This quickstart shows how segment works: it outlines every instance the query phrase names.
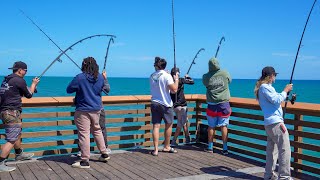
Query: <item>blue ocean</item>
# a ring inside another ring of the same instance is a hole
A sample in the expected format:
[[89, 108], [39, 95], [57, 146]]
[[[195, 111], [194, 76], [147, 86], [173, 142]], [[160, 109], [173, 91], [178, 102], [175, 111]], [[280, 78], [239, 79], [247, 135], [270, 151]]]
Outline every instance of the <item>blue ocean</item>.
[[[150, 95], [149, 78], [125, 78], [111, 77], [108, 78], [111, 88], [109, 96], [142, 95]], [[74, 96], [74, 94], [66, 94], [66, 87], [73, 78], [74, 77], [42, 77], [40, 82], [37, 87], [38, 91], [33, 97], [37, 97]], [[297, 94], [297, 102], [313, 103], [318, 104], [320, 103], [320, 80], [293, 80], [293, 84], [294, 88], [292, 92]], [[231, 97], [251, 98], [255, 99], [253, 91], [256, 81], [255, 79], [234, 79], [230, 85]], [[185, 94], [206, 94], [206, 89], [203, 85], [201, 79], [195, 79], [195, 85], [185, 85]], [[285, 85], [289, 83], [289, 80], [276, 80], [276, 83], [273, 85], [278, 92], [282, 91]], [[317, 144], [320, 141], [304, 138], [304, 143]], [[304, 151], [304, 153], [317, 157], [320, 155], [320, 152], [308, 151]], [[320, 134], [320, 129], [306, 128], [306, 130], [312, 129], [312, 132]], [[33, 77], [25, 77], [28, 85], [30, 85]], [[26, 142], [39, 141], [37, 137], [32, 139], [25, 139]], [[305, 118], [310, 121], [319, 122], [320, 118], [313, 118], [309, 119]], [[308, 162], [306, 164], [318, 167], [320, 165]], [[26, 131], [37, 131], [40, 129], [30, 129]], [[70, 129], [76, 128], [73, 126], [71, 127], [64, 127], [67, 129], [72, 128]], [[245, 141], [256, 141], [249, 138]], [[257, 133], [263, 133], [265, 132], [257, 130]], [[118, 135], [118, 133], [111, 133], [110, 135]], [[235, 127], [241, 131], [242, 127]], [[74, 107], [67, 109], [72, 111]], [[24, 112], [30, 112], [27, 108]], [[114, 124], [108, 124], [109, 128]], [[196, 120], [190, 120], [190, 122], [194, 122]], [[291, 130], [293, 127], [288, 126]], [[0, 76], [1, 80], [4, 76]], [[53, 141], [56, 137], [52, 137]], [[229, 136], [233, 138], [233, 135]]]

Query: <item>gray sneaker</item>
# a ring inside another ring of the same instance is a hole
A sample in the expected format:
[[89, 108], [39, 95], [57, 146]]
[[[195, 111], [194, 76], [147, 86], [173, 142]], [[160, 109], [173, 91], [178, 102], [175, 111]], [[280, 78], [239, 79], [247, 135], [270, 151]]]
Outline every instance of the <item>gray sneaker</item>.
[[106, 153], [109, 154], [111, 153], [111, 149], [110, 148], [106, 148]]
[[12, 167], [8, 166], [5, 164], [6, 160], [4, 160], [4, 161], [0, 163], [0, 172], [8, 172], [13, 171], [17, 168], [16, 167]]
[[34, 155], [34, 153], [27, 153], [22, 150], [22, 152], [20, 154], [16, 154], [15, 160], [18, 161], [19, 160], [23, 161], [24, 160], [30, 160]]

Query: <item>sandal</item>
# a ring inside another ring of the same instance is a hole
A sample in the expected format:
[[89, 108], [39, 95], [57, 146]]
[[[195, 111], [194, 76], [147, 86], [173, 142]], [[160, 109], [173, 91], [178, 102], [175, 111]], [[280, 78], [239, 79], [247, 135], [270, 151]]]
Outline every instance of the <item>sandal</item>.
[[151, 155], [156, 156], [158, 156], [158, 153], [155, 153], [155, 151], [153, 151], [152, 150]]
[[163, 149], [162, 152], [169, 153], [177, 153], [177, 151], [173, 148], [171, 147], [169, 151]]

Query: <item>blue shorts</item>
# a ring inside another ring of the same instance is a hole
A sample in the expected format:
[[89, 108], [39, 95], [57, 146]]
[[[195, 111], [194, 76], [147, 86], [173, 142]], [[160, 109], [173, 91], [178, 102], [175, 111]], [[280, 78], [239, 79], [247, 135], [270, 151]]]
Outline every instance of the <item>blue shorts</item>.
[[208, 126], [212, 128], [217, 127], [227, 126], [226, 127], [229, 125], [229, 121], [230, 117], [212, 117], [207, 115], [208, 125]]
[[162, 119], [164, 119], [165, 124], [172, 124], [174, 119], [174, 112], [172, 107], [167, 107], [161, 104], [154, 102], [152, 102], [151, 105], [152, 120], [152, 124], [161, 124]]

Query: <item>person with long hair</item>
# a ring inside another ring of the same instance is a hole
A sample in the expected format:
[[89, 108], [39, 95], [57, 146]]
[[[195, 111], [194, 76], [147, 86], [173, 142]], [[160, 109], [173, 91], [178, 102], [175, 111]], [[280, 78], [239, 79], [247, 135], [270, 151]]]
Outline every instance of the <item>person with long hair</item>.
[[[272, 85], [275, 82], [277, 74], [274, 68], [270, 66], [262, 68], [262, 75], [256, 83], [254, 90], [255, 95], [263, 112], [264, 116], [264, 125], [266, 132], [267, 136], [266, 159], [266, 163], [265, 170], [264, 179], [291, 179], [290, 166], [291, 153], [289, 135], [286, 127], [284, 123], [283, 113], [281, 103], [286, 99], [288, 91], [292, 91], [293, 85], [288, 83], [281, 93], [277, 93]], [[277, 159], [279, 163], [278, 171], [278, 175], [274, 172], [275, 170]]]
[[99, 119], [102, 107], [101, 94], [104, 89], [104, 79], [106, 79], [106, 73], [99, 74], [99, 67], [93, 57], [88, 57], [83, 60], [81, 69], [82, 73], [78, 74], [70, 83], [67, 88], [67, 93], [72, 93], [76, 92], [75, 100], [75, 104], [76, 108], [75, 110], [74, 119], [78, 132], [79, 145], [81, 150], [81, 160], [76, 162], [72, 164], [72, 167], [79, 168], [90, 168], [89, 162], [90, 154], [90, 132], [92, 132], [96, 143], [101, 155], [99, 159], [101, 161], [106, 161], [111, 158], [108, 156], [103, 135], [99, 123]]

